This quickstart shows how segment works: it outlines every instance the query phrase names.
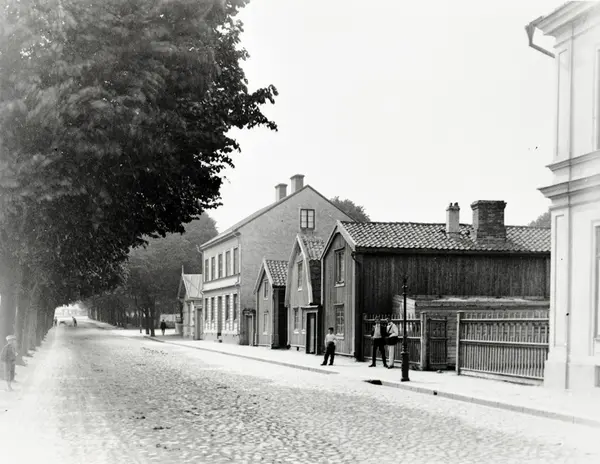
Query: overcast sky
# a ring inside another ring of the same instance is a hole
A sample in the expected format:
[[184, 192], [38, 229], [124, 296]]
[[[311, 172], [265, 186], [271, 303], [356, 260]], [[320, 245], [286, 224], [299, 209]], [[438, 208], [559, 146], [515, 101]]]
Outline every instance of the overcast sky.
[[[281, 93], [274, 106], [265, 107], [265, 113], [279, 124], [278, 133], [262, 129], [235, 133], [243, 152], [235, 155], [235, 169], [227, 171], [222, 193], [223, 207], [208, 213], [215, 218], [220, 231], [275, 200], [275, 185], [298, 173], [306, 175], [305, 181], [329, 198], [337, 195], [364, 206], [373, 221], [444, 222], [447, 203], [458, 202], [461, 207], [461, 222], [471, 223], [471, 202], [478, 200], [506, 200], [506, 224], [525, 224], [546, 210], [549, 203], [537, 189], [551, 183], [550, 171], [545, 167], [552, 159], [554, 73], [553, 60], [529, 47], [524, 26], [539, 16], [550, 13], [561, 1], [469, 2], [441, 1], [413, 2], [397, 0], [252, 0], [240, 16], [246, 27], [242, 42], [251, 56], [245, 67], [251, 88], [274, 84]], [[554, 40], [540, 36], [536, 40], [550, 48]]]

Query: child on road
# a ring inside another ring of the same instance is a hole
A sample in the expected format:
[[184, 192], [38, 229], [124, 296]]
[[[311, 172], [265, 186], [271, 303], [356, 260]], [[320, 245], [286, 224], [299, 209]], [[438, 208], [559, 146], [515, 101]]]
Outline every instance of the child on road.
[[14, 379], [15, 373], [16, 355], [17, 357], [16, 346], [16, 338], [13, 334], [6, 337], [7, 343], [2, 350], [0, 354], [0, 360], [4, 366], [4, 373], [5, 379], [7, 383], [7, 391], [13, 391], [11, 384]]
[[324, 360], [321, 365], [327, 365], [328, 360], [329, 358], [329, 365], [333, 365], [335, 355], [335, 351], [337, 339], [334, 334], [334, 330], [332, 326], [328, 329], [328, 333], [325, 337], [325, 342], [326, 350]]

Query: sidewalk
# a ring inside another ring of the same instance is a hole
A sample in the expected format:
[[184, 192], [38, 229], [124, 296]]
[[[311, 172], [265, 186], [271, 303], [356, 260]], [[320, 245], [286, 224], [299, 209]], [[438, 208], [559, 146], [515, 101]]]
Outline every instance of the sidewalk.
[[[540, 386], [528, 386], [466, 376], [457, 376], [453, 371], [435, 372], [409, 371], [410, 382], [400, 382], [401, 374], [400, 366], [396, 365], [396, 369], [384, 369], [381, 364], [374, 368], [369, 368], [367, 362], [358, 362], [349, 357], [336, 356], [334, 366], [320, 366], [323, 357], [310, 355], [294, 350], [273, 350], [263, 347], [254, 347], [219, 343], [212, 341], [198, 341], [183, 339], [171, 330], [164, 337], [158, 334], [151, 340], [207, 351], [326, 374], [334, 374], [343, 376], [355, 381], [379, 381], [384, 386], [409, 390], [415, 392], [467, 402], [569, 422], [582, 424], [600, 428], [600, 393], [584, 394], [550, 390]], [[119, 330], [115, 332], [125, 336], [152, 338], [133, 330]]]

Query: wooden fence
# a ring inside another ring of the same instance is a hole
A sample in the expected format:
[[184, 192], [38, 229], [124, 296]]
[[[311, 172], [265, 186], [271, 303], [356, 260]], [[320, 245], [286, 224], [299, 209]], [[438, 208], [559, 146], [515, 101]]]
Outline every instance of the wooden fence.
[[[407, 319], [407, 336], [410, 367], [422, 370], [434, 370], [447, 368], [447, 322], [445, 318], [433, 318], [423, 311], [418, 319]], [[399, 341], [396, 346], [394, 358], [396, 362], [401, 363], [403, 328], [402, 319], [397, 315], [363, 315], [363, 357], [371, 360], [373, 346], [371, 334], [376, 320], [375, 317], [379, 316], [384, 324], [387, 316], [397, 325], [399, 332]], [[386, 346], [386, 356], [389, 356], [389, 351]]]
[[472, 375], [498, 377], [505, 377], [527, 381], [543, 381], [544, 365], [548, 352], [549, 318], [547, 310], [534, 310], [532, 311], [509, 311], [469, 312], [459, 311], [457, 317], [457, 348], [456, 371], [459, 375], [463, 373]]

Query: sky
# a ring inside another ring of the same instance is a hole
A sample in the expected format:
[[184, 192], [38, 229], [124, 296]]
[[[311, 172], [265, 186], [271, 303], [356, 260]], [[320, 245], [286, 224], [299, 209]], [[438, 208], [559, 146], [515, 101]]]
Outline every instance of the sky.
[[[278, 133], [261, 128], [233, 133], [243, 149], [234, 156], [235, 169], [226, 169], [221, 208], [209, 211], [221, 231], [259, 209], [275, 201], [275, 185], [282, 182], [291, 187], [290, 176], [304, 173], [306, 182], [327, 197], [340, 196], [363, 206], [373, 221], [444, 222], [447, 204], [457, 201], [461, 207], [460, 222], [471, 223], [471, 203], [478, 200], [506, 200], [505, 221], [507, 225], [524, 225], [539, 216], [550, 204], [537, 189], [551, 184], [551, 173], [546, 167], [552, 160], [555, 79], [553, 59], [529, 47], [524, 25], [558, 7], [563, 1], [510, 1], [506, 2], [458, 1], [409, 2], [402, 0], [252, 0], [239, 16], [246, 28], [241, 42], [251, 55], [244, 66], [251, 90], [273, 84], [280, 92], [275, 104], [264, 106], [264, 113], [279, 125]], [[551, 50], [553, 40], [536, 32], [536, 42]]]

